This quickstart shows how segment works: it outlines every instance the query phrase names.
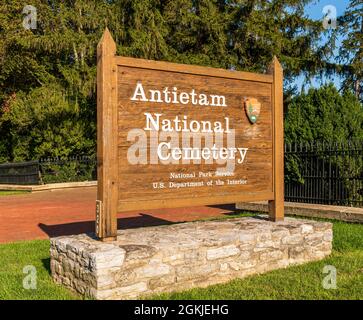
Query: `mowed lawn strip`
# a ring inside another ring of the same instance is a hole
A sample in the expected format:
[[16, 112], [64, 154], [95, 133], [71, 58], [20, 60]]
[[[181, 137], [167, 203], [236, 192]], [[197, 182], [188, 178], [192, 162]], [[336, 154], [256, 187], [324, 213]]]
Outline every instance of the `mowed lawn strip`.
[[16, 195], [27, 194], [25, 193], [30, 193], [30, 191], [16, 190], [0, 190], [0, 196]]
[[[224, 284], [214, 285], [207, 288], [195, 289], [181, 292], [156, 295], [147, 298], [158, 299], [315, 299], [363, 299], [363, 225], [334, 221], [334, 233], [333, 252], [331, 256], [320, 261], [273, 271], [265, 274], [252, 276], [242, 279], [237, 279]], [[39, 240], [0, 245], [0, 299], [81, 299], [82, 297], [53, 282], [50, 275], [49, 264], [49, 240]], [[28, 265], [33, 265], [37, 271], [37, 290], [27, 290], [23, 288], [23, 279], [27, 276], [23, 272], [23, 268]], [[325, 265], [331, 265], [337, 268], [337, 289], [324, 289], [322, 285], [323, 280], [327, 275], [322, 272]]]

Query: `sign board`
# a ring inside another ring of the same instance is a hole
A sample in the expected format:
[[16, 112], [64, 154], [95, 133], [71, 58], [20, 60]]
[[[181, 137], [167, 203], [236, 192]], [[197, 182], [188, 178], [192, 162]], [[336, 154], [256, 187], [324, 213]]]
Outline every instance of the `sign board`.
[[269, 74], [259, 74], [122, 57], [116, 56], [116, 45], [107, 29], [98, 45], [97, 78], [97, 93], [98, 197], [97, 236], [104, 240], [113, 239], [117, 232], [116, 212], [201, 205], [209, 205], [248, 201], [269, 200], [271, 220], [283, 220], [283, 147], [282, 68], [275, 57]]

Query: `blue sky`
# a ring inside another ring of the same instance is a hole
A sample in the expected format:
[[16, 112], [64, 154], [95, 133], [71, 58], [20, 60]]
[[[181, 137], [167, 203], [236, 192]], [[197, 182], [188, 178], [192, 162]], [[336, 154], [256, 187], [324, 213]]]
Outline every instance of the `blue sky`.
[[[336, 9], [337, 16], [342, 15], [346, 9], [349, 3], [349, 0], [316, 0], [306, 7], [306, 14], [311, 18], [315, 20], [319, 20], [323, 21], [324, 14], [322, 9], [326, 6], [331, 5], [335, 7]], [[328, 82], [333, 81], [338, 88], [340, 87], [340, 80], [337, 76], [332, 79], [323, 79], [323, 81]], [[296, 80], [296, 84], [298, 85], [299, 89], [301, 89], [303, 82], [303, 78], [301, 77]], [[314, 87], [320, 86], [320, 82], [315, 79], [311, 79]]]
[[328, 5], [332, 5], [336, 7], [338, 16], [343, 14], [349, 3], [349, 0], [316, 0], [315, 3], [310, 4], [306, 7], [306, 11], [309, 16], [310, 17], [314, 19], [321, 19], [323, 16], [323, 8]]

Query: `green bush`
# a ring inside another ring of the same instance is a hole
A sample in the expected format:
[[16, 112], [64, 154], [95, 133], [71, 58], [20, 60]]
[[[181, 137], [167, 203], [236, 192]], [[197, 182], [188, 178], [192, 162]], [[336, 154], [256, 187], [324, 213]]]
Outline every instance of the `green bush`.
[[291, 102], [287, 105], [287, 111], [285, 117], [285, 141], [289, 143], [298, 141], [301, 142], [324, 142], [328, 143], [345, 142], [355, 140], [363, 141], [363, 107], [355, 95], [350, 92], [339, 93], [332, 83], [318, 88], [311, 88], [307, 93], [303, 93], [293, 98]]
[[[347, 203], [362, 199], [362, 189], [356, 185], [356, 181], [361, 181], [363, 177], [363, 160], [362, 156], [363, 128], [363, 107], [355, 95], [349, 92], [341, 93], [331, 83], [318, 89], [311, 89], [306, 93], [294, 97], [287, 107], [287, 112], [285, 118], [285, 141], [298, 147], [299, 152], [285, 154], [285, 180], [297, 183], [304, 184], [303, 168], [312, 167], [315, 163], [304, 162], [303, 152], [313, 152], [325, 165], [325, 169], [329, 166], [338, 173], [343, 190], [347, 197]], [[328, 174], [320, 169], [319, 175]]]
[[96, 165], [95, 161], [90, 161], [84, 162], [80, 161], [69, 161], [49, 162], [41, 162], [41, 175], [42, 183], [48, 184], [49, 183], [71, 182], [84, 181], [89, 181], [97, 179], [96, 174]]

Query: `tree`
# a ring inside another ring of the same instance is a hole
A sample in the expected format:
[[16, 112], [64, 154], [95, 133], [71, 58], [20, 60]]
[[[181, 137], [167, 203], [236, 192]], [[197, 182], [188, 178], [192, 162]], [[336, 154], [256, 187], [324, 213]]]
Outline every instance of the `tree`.
[[280, 1], [246, 0], [244, 1], [234, 1], [229, 10], [233, 18], [231, 27], [232, 49], [236, 57], [237, 69], [241, 69], [262, 72], [266, 70], [273, 56], [277, 56], [283, 65], [286, 84], [290, 83], [293, 78], [304, 73], [308, 77], [322, 71], [331, 73], [331, 66], [326, 60], [331, 52], [329, 46], [319, 46], [319, 41], [324, 31], [321, 21], [315, 21], [307, 17], [304, 7], [313, 1], [307, 0], [288, 0]]
[[108, 20], [112, 5], [97, 1], [32, 1], [38, 12], [37, 28], [33, 30], [25, 30], [22, 25], [24, 1], [15, 0], [2, 3], [0, 9], [2, 19], [0, 23], [0, 57], [1, 61], [0, 80], [0, 160], [4, 161], [25, 160], [48, 156], [66, 156], [83, 153], [95, 153], [96, 131], [95, 125], [96, 111], [95, 89], [96, 63], [96, 46], [105, 26], [109, 24], [117, 31], [118, 27]]
[[363, 0], [351, 0], [347, 10], [342, 17], [340, 17], [338, 21], [339, 26], [339, 32], [343, 39], [340, 51], [340, 61], [343, 63], [343, 67], [339, 70], [344, 79], [343, 88], [352, 90], [363, 104]]
[[287, 83], [301, 73], [313, 74], [326, 69], [325, 50], [317, 45], [322, 29], [321, 23], [308, 19], [304, 13], [304, 6], [313, 0], [228, 0], [142, 0], [138, 1], [124, 0], [54, 0], [50, 1], [34, 0], [31, 4], [37, 8], [37, 29], [25, 30], [22, 25], [24, 0], [7, 0], [0, 3], [0, 161], [27, 160], [41, 157], [56, 156], [64, 157], [84, 153], [95, 153], [96, 138], [96, 46], [106, 26], [110, 29], [117, 44], [117, 54], [135, 57], [241, 70], [265, 72], [275, 54], [284, 66]]
[[[303, 153], [290, 153], [285, 160], [285, 173], [286, 179], [301, 183], [305, 183], [301, 173], [304, 168], [312, 168], [317, 171], [315, 161], [305, 161], [304, 152], [314, 152], [315, 156], [326, 164], [326, 165], [319, 169], [319, 175], [330, 174], [322, 170], [332, 168], [341, 175], [341, 179], [336, 183], [343, 183], [350, 200], [359, 200], [362, 196], [354, 185], [356, 180], [348, 178], [353, 176], [357, 179], [363, 176], [363, 161], [362, 157], [356, 157], [346, 156], [345, 149], [339, 149], [346, 146], [360, 150], [363, 139], [363, 108], [356, 96], [348, 90], [340, 94], [333, 84], [329, 84], [318, 89], [312, 88], [307, 92], [293, 98], [288, 107], [285, 122], [285, 140], [288, 144], [292, 143]], [[336, 152], [334, 158], [331, 153], [326, 154], [327, 146], [329, 150], [340, 150], [340, 152]], [[325, 186], [327, 191], [330, 186]]]
[[229, 45], [230, 37], [230, 22], [231, 16], [228, 11], [231, 5], [228, 1], [204, 0], [199, 1], [183, 0], [167, 0], [163, 9], [163, 16], [169, 31], [166, 40], [171, 52], [170, 61], [183, 63], [192, 64], [223, 68], [227, 68], [236, 67], [236, 63]]
[[341, 95], [333, 84], [325, 85], [318, 89], [312, 88], [307, 92], [294, 97], [289, 105], [285, 120], [285, 141], [290, 142], [298, 141], [305, 142], [313, 142], [317, 141], [332, 142], [342, 142], [350, 140], [363, 140], [363, 109], [357, 98], [350, 91], [346, 91]]

